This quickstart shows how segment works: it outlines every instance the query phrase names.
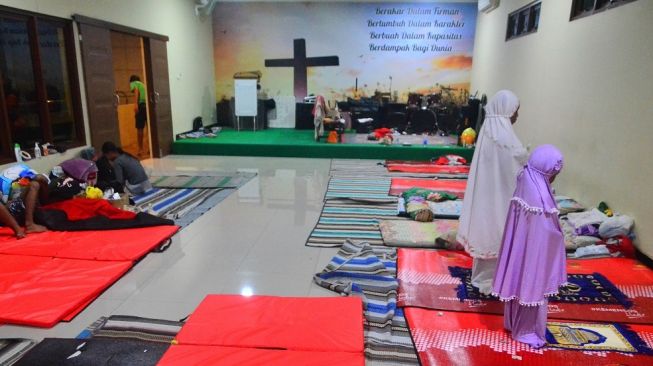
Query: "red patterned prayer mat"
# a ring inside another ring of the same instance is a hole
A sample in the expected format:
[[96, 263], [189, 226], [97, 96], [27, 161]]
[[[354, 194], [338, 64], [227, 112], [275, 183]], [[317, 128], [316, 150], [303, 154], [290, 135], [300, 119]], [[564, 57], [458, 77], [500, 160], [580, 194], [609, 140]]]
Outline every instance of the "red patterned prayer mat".
[[428, 179], [406, 178], [392, 178], [389, 195], [396, 196], [413, 187], [428, 189], [436, 191], [441, 191], [453, 194], [460, 198], [464, 197], [467, 181], [466, 179]]
[[405, 308], [405, 314], [422, 365], [449, 365], [472, 366], [499, 365], [503, 366], [518, 365], [539, 366], [562, 365], [627, 365], [632, 366], [653, 364], [653, 356], [649, 355], [653, 350], [653, 325], [628, 325], [609, 323], [551, 322], [547, 323], [547, 339], [552, 343], [540, 349], [534, 349], [527, 345], [513, 340], [508, 332], [503, 329], [503, 317], [497, 315], [430, 310], [418, 308]]
[[388, 171], [393, 172], [418, 173], [446, 174], [467, 175], [470, 170], [470, 166], [464, 165], [440, 165], [430, 162], [404, 161], [387, 161], [386, 164]]
[[[629, 323], [653, 324], [653, 271], [635, 260], [626, 258], [601, 258], [603, 259], [567, 260], [567, 271], [571, 274], [582, 274], [591, 275], [597, 272], [627, 298], [616, 301], [607, 301], [607, 296], [586, 301], [580, 298], [564, 302], [550, 301], [548, 308], [550, 318]], [[443, 310], [503, 314], [503, 305], [500, 301], [489, 298], [461, 298], [459, 294], [460, 278], [451, 274], [450, 267], [471, 268], [472, 258], [462, 252], [440, 250], [436, 251], [409, 249], [398, 249], [399, 306], [409, 306]]]

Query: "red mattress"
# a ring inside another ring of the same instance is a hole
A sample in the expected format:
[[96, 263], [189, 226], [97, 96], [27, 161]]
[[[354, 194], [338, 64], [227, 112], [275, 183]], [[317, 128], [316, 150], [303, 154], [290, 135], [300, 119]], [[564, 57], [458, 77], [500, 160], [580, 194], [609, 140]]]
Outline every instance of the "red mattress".
[[142, 228], [113, 230], [64, 232], [52, 231], [41, 233], [28, 234], [26, 238], [18, 240], [13, 236], [13, 232], [7, 228], [0, 228], [0, 254], [11, 254], [61, 258], [94, 260], [103, 261], [134, 261], [139, 259], [170, 237], [180, 228], [176, 226], [156, 226]]
[[360, 298], [351, 297], [303, 298], [262, 296], [245, 297], [238, 295], [208, 295], [193, 313], [176, 338], [179, 344], [254, 348], [283, 349], [297, 351], [351, 352], [363, 353], [363, 324], [362, 303]]
[[386, 165], [389, 172], [422, 173], [445, 174], [469, 174], [470, 167], [466, 165], [440, 165], [430, 162], [402, 161], [387, 161]]
[[131, 268], [132, 262], [95, 261], [0, 254], [0, 323], [21, 324], [42, 327], [51, 327], [71, 313], [76, 313], [83, 306], [96, 297]]
[[[503, 304], [498, 301], [471, 300], [459, 301], [456, 289], [460, 283], [459, 279], [451, 276], [448, 267], [453, 266], [471, 268], [472, 259], [463, 252], [440, 250], [436, 251], [407, 249], [398, 249], [398, 276], [399, 286], [398, 305], [455, 311], [476, 312], [498, 314], [503, 314]], [[549, 302], [549, 317], [559, 319], [572, 319], [598, 321], [609, 321], [625, 323], [646, 323], [653, 324], [653, 271], [635, 260], [627, 258], [606, 258], [602, 259], [567, 260], [567, 272], [574, 274], [584, 274], [599, 273], [603, 275], [633, 302], [633, 306], [627, 309], [618, 304], [579, 304], [564, 302]]]
[[467, 180], [459, 179], [429, 179], [407, 178], [392, 178], [391, 186], [389, 194], [397, 196], [409, 189], [415, 187], [447, 192], [455, 195], [462, 199], [464, 195], [467, 183]]
[[162, 366], [209, 366], [213, 365], [230, 366], [257, 366], [266, 365], [273, 366], [277, 365], [282, 366], [309, 365], [314, 366], [365, 366], [365, 359], [363, 353], [335, 352], [313, 352], [263, 349], [222, 347], [212, 346], [198, 346], [172, 345], [157, 365]]
[[[405, 315], [422, 365], [482, 366], [489, 365], [504, 365], [535, 366], [566, 365], [570, 366], [583, 365], [653, 365], [653, 356], [638, 354], [627, 354], [604, 350], [600, 351], [584, 352], [580, 350], [561, 349], [548, 347], [538, 350], [521, 343], [513, 341], [509, 334], [503, 330], [503, 316], [485, 314], [441, 311], [412, 308], [405, 308]], [[630, 330], [635, 332], [650, 347], [653, 342], [653, 325], [630, 325]], [[582, 324], [597, 325], [588, 323]]]

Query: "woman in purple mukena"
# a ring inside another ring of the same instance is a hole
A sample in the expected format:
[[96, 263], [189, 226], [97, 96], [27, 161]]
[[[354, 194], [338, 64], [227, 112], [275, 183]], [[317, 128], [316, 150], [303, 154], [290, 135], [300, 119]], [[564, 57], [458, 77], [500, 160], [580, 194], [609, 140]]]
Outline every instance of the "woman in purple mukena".
[[565, 248], [563, 236], [558, 219], [558, 211], [550, 185], [563, 167], [563, 156], [557, 148], [551, 145], [544, 145], [535, 149], [530, 156], [527, 164], [518, 175], [516, 188], [510, 205], [493, 285], [493, 294], [505, 302], [504, 325], [507, 330], [512, 332], [512, 338], [538, 349], [546, 344], [545, 338], [547, 314], [547, 297], [558, 293], [559, 287], [567, 282]]

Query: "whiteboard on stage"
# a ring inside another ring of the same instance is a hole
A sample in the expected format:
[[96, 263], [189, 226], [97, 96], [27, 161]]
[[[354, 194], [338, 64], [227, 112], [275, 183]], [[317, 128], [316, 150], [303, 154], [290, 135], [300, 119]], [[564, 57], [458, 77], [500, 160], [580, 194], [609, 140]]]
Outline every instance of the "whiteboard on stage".
[[235, 115], [239, 117], [257, 117], [257, 79], [234, 79], [235, 97]]

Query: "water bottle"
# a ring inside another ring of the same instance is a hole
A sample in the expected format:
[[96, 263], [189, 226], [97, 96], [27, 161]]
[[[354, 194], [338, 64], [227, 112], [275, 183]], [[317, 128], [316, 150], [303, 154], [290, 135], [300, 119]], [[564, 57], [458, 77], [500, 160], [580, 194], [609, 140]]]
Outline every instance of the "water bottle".
[[423, 141], [423, 145], [425, 148], [428, 144], [428, 137], [426, 136], [424, 136]]
[[17, 142], [14, 146], [14, 150], [16, 161], [19, 163], [23, 162], [20, 145]]
[[41, 153], [41, 149], [38, 144], [38, 142], [35, 142], [34, 151], [34, 158], [36, 159], [41, 158], [42, 154]]

